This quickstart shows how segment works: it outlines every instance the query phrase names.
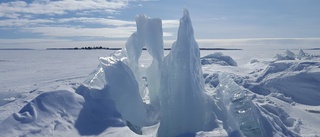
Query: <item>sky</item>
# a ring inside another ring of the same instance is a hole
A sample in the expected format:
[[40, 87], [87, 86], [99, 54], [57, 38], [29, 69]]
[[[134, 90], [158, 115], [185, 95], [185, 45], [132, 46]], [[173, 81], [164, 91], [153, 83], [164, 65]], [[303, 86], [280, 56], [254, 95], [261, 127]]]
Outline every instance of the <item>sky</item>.
[[320, 0], [207, 0], [23, 0], [0, 0], [0, 48], [34, 48], [63, 47], [77, 47], [92, 46], [115, 47], [123, 47], [126, 41], [131, 34], [136, 31], [135, 22], [136, 15], [140, 14], [144, 14], [152, 18], [158, 18], [162, 19], [164, 40], [165, 46], [169, 47], [176, 38], [177, 32], [179, 25], [179, 20], [182, 16], [184, 7], [189, 10], [193, 25], [196, 39], [201, 47], [240, 45], [275, 45], [279, 44], [296, 45], [302, 46], [306, 45], [320, 47]]

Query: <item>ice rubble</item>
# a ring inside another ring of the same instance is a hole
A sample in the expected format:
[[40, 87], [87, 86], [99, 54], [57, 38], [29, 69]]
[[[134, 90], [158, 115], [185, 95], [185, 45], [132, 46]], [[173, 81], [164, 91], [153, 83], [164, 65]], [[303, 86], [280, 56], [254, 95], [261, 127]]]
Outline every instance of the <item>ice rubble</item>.
[[249, 82], [247, 87], [253, 91], [260, 94], [267, 95], [271, 93], [281, 93], [290, 98], [285, 100], [290, 103], [290, 100], [300, 103], [308, 105], [320, 105], [319, 99], [320, 97], [320, 93], [319, 95], [320, 88], [317, 83], [320, 83], [320, 73], [319, 69], [320, 63], [306, 60], [300, 61], [278, 61], [269, 63], [265, 69], [261, 73], [257, 78], [255, 82]]
[[[223, 122], [223, 128], [227, 131], [229, 136], [259, 136], [263, 137], [274, 136], [299, 136], [301, 121], [296, 119], [291, 116], [292, 114], [286, 112], [283, 107], [287, 107], [291, 108], [293, 106], [290, 104], [281, 104], [281, 106], [278, 105], [264, 96], [260, 96], [249, 90], [235, 83], [230, 74], [224, 73], [220, 73], [218, 77], [219, 80], [219, 84], [215, 90], [217, 94], [214, 98], [216, 99], [218, 104], [219, 108], [214, 111], [217, 113], [217, 118]], [[298, 110], [292, 110], [293, 112]]]
[[251, 98], [247, 96], [246, 91], [239, 86], [234, 82], [232, 78], [225, 73], [219, 74], [219, 85], [216, 90], [221, 94], [221, 102], [220, 106], [225, 116], [223, 120], [225, 122], [223, 126], [228, 127], [227, 131], [229, 135], [246, 136], [250, 136], [261, 137], [266, 136], [263, 125], [262, 124], [260, 118], [258, 114], [255, 106], [251, 100]]
[[309, 60], [313, 58], [314, 57], [306, 53], [301, 49], [299, 49], [299, 53], [297, 55], [293, 53], [293, 52], [289, 50], [285, 50], [284, 53], [280, 54], [276, 54], [275, 58], [277, 59], [275, 60]]
[[316, 61], [316, 56], [305, 53], [304, 51], [300, 49], [297, 55], [292, 52], [288, 50], [285, 50], [286, 56], [283, 55], [280, 61], [278, 57], [273, 61], [266, 63], [265, 67], [260, 69], [259, 73], [255, 74], [256, 78], [246, 81], [245, 87], [258, 94], [265, 95], [270, 95], [280, 99], [289, 103], [296, 102], [303, 104], [310, 105], [320, 105], [318, 98], [320, 98], [320, 93], [319, 95], [320, 87], [317, 85], [320, 81], [319, 77], [320, 75], [319, 69], [318, 69], [320, 65], [319, 61]]

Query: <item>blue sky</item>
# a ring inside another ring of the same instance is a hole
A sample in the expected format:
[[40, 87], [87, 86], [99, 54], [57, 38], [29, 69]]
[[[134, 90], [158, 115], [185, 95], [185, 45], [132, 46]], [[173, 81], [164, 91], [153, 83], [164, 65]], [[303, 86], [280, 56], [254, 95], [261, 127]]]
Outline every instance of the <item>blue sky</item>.
[[153, 18], [161, 18], [163, 21], [164, 39], [166, 44], [169, 45], [175, 40], [180, 18], [184, 8], [189, 9], [194, 28], [195, 36], [200, 46], [210, 46], [213, 42], [217, 45], [227, 45], [231, 43], [240, 43], [245, 44], [249, 42], [257, 44], [280, 43], [282, 44], [289, 41], [290, 45], [295, 42], [315, 45], [320, 44], [320, 0], [202, 0], [114, 0], [26, 0], [22, 1], [18, 0], [0, 0], [0, 48], [16, 48], [18, 47], [27, 48], [67, 47], [98, 46], [122, 47], [129, 36], [136, 30], [135, 25], [135, 16], [138, 14], [145, 14]]

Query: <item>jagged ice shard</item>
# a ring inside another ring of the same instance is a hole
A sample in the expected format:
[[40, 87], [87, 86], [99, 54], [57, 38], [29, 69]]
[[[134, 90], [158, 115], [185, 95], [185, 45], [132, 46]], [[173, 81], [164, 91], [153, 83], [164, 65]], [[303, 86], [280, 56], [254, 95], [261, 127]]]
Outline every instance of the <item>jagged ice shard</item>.
[[[93, 72], [90, 75], [82, 87], [77, 89], [77, 93], [81, 95], [85, 98], [85, 108], [83, 112], [84, 116], [90, 116], [99, 119], [107, 120], [114, 119], [121, 119], [127, 121], [136, 126], [143, 127], [146, 123], [146, 118], [147, 116], [145, 107], [141, 97], [140, 97], [138, 85], [133, 73], [124, 60], [126, 59], [121, 51], [117, 51], [109, 57], [100, 57], [100, 63], [97, 69]], [[98, 124], [86, 128], [99, 128], [100, 126]], [[79, 125], [88, 125], [86, 124], [80, 123]], [[87, 121], [83, 123], [88, 123]], [[81, 119], [78, 121], [82, 121]]]
[[260, 119], [255, 106], [242, 88], [236, 84], [232, 78], [226, 73], [219, 74], [219, 79], [220, 83], [217, 89], [221, 95], [221, 99], [223, 103], [220, 107], [223, 111], [224, 119], [224, 125], [226, 125], [229, 135], [240, 136], [245, 136], [252, 137], [250, 136], [258, 137], [262, 137], [266, 136], [263, 130], [263, 126]]
[[184, 16], [180, 19], [180, 23], [177, 41], [174, 43], [170, 52], [164, 59], [161, 74], [160, 91], [161, 115], [160, 126], [157, 133], [158, 137], [175, 136], [183, 134], [206, 130], [207, 126], [212, 120], [208, 112], [205, 93], [204, 92], [204, 83], [200, 61], [200, 52], [197, 43], [194, 38], [193, 30], [188, 11], [184, 9]]

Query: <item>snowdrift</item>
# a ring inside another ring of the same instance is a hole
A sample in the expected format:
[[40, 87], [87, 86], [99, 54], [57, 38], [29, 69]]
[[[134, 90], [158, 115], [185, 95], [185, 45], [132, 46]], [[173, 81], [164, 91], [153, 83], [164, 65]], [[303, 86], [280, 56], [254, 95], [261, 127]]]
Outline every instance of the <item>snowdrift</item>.
[[9, 117], [1, 122], [0, 125], [1, 136], [66, 136], [69, 134], [77, 133], [76, 132], [74, 125], [84, 102], [84, 100], [81, 96], [77, 94], [72, 91], [64, 90], [59, 91], [54, 91], [46, 92], [40, 95], [31, 101], [26, 105], [18, 112], [13, 114]]

